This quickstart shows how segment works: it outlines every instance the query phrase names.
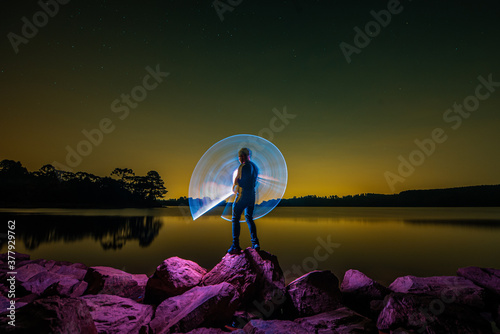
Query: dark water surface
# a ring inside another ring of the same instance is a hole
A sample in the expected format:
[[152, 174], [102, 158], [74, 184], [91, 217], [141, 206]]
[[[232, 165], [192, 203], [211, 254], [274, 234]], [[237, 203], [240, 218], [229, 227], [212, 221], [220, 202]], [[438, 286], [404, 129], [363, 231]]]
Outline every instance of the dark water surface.
[[[351, 268], [357, 269], [384, 284], [390, 284], [397, 276], [410, 275], [421, 276], [454, 275], [459, 267], [475, 266], [500, 268], [500, 208], [336, 208], [278, 207], [268, 215], [256, 221], [262, 249], [277, 255], [288, 282], [302, 273], [315, 269], [330, 269], [341, 280], [345, 271]], [[16, 251], [31, 254], [32, 259], [41, 258], [84, 263], [88, 266], [110, 266], [130, 272], [151, 274], [163, 259], [174, 256], [190, 259], [210, 270], [224, 255], [231, 242], [231, 224], [221, 218], [216, 210], [192, 222], [186, 207], [152, 209], [0, 209], [1, 232], [6, 233], [8, 219], [16, 220]], [[250, 245], [248, 227], [243, 222], [241, 240], [242, 248]], [[2, 254], [8, 249], [4, 233], [0, 243]]]

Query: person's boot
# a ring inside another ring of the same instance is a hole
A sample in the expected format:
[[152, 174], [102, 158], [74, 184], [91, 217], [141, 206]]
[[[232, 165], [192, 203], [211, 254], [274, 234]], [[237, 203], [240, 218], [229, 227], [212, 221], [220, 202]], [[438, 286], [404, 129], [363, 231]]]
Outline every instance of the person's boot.
[[234, 244], [234, 242], [228, 250], [227, 253], [234, 255], [235, 254], [240, 254], [242, 250], [238, 244]]
[[256, 251], [260, 251], [260, 245], [258, 239], [256, 241], [252, 241], [252, 249], [255, 249]]

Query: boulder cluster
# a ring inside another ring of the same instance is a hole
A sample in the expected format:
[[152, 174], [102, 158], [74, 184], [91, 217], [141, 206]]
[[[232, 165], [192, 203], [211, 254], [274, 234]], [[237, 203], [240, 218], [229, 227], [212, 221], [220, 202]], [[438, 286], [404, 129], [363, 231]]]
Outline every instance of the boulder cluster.
[[[143, 274], [132, 274], [109, 267], [88, 267], [83, 264], [42, 259], [30, 260], [29, 255], [16, 253], [15, 298], [10, 298], [11, 283], [6, 254], [0, 254], [0, 333], [166, 333], [217, 334], [231, 332], [238, 334], [297, 333], [493, 333], [500, 324], [500, 270], [474, 267], [460, 268], [455, 276], [420, 277], [410, 276], [399, 277], [387, 288], [357, 270], [347, 270], [341, 283], [331, 271], [314, 270], [287, 284], [276, 256], [266, 252], [248, 248], [236, 255], [226, 254], [218, 264], [209, 271], [192, 261], [174, 257], [164, 260], [150, 277]], [[15, 327], [9, 324], [9, 307], [15, 299]]]

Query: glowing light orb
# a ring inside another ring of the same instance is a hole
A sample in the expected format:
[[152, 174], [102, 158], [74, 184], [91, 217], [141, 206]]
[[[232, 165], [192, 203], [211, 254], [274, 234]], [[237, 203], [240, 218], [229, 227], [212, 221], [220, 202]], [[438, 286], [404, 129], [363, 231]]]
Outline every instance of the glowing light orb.
[[235, 197], [232, 187], [240, 163], [238, 159], [238, 152], [241, 148], [245, 147], [251, 150], [251, 161], [255, 163], [259, 170], [256, 186], [256, 202], [254, 210], [254, 220], [264, 216], [274, 209], [284, 195], [287, 182], [287, 167], [284, 157], [275, 145], [262, 137], [246, 134], [241, 134], [228, 137], [218, 142], [208, 149], [196, 165], [191, 178], [189, 188], [189, 205], [193, 220], [195, 220], [222, 202], [228, 201], [221, 217], [226, 220], [231, 221], [232, 215], [232, 203]]

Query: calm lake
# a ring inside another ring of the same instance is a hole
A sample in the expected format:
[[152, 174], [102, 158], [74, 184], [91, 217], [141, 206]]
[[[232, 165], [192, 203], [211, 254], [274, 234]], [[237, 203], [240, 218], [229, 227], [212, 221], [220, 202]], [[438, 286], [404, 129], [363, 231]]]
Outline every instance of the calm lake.
[[[398, 276], [410, 275], [421, 276], [454, 275], [459, 267], [472, 266], [500, 268], [500, 208], [345, 208], [277, 207], [268, 215], [256, 221], [262, 249], [276, 255], [289, 281], [301, 274], [314, 269], [330, 269], [341, 281], [346, 270], [357, 269], [387, 286]], [[152, 274], [157, 266], [166, 258], [174, 256], [192, 260], [209, 270], [219, 261], [231, 244], [231, 224], [220, 217], [221, 209], [215, 209], [195, 221], [189, 215], [188, 207], [173, 207], [169, 208], [145, 209], [0, 209], [1, 233], [7, 232], [7, 220], [16, 220], [16, 251], [31, 254], [32, 259], [41, 258], [84, 263], [88, 266], [111, 266], [132, 273]], [[251, 246], [247, 225], [242, 223], [241, 247]], [[4, 233], [0, 241], [2, 254], [8, 250]]]

